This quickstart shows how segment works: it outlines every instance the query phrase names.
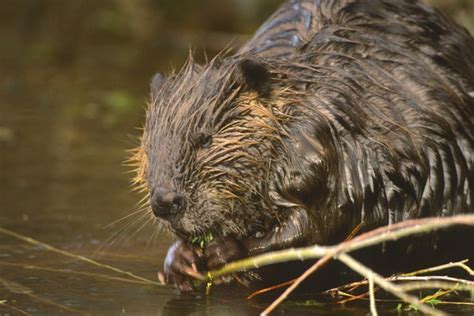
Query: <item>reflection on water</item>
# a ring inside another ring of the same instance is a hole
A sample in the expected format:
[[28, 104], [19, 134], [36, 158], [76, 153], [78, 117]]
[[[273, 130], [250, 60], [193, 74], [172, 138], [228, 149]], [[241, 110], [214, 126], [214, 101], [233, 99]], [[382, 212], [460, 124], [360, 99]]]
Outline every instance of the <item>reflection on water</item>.
[[[126, 150], [136, 146], [142, 123], [149, 79], [156, 70], [167, 71], [172, 63], [182, 65], [190, 44], [196, 43], [198, 59], [202, 57], [199, 49], [205, 45], [211, 55], [231, 41], [236, 45], [246, 37], [233, 35], [252, 31], [276, 3], [272, 1], [190, 1], [171, 2], [155, 0], [104, 1], [5, 0], [0, 11], [0, 70], [0, 226], [34, 238], [79, 255], [84, 255], [155, 281], [170, 241], [169, 236], [156, 233], [147, 216], [140, 213], [114, 225], [107, 225], [135, 211], [140, 197], [130, 192], [128, 168], [123, 165]], [[215, 289], [211, 296], [182, 294], [170, 287], [151, 286], [103, 278], [98, 274], [120, 277], [104, 270], [0, 234], [0, 313], [25, 314], [50, 314], [80, 312], [107, 314], [129, 313], [134, 314], [184, 315], [195, 314], [256, 314], [266, 304], [244, 301], [247, 290]], [[323, 313], [320, 309], [289, 306], [281, 310], [288, 312]], [[344, 310], [352, 315], [363, 312]]]

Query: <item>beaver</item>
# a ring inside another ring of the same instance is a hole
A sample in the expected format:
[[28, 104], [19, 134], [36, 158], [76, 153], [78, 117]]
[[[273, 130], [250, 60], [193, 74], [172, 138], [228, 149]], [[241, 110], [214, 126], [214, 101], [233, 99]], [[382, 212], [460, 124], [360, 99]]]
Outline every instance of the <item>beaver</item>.
[[[202, 66], [190, 58], [182, 69], [166, 78], [155, 75], [140, 148], [134, 158], [139, 166], [135, 182], [148, 193], [150, 208], [161, 224], [179, 239], [168, 251], [164, 267], [165, 280], [184, 290], [192, 290], [192, 277], [238, 258], [289, 247], [313, 244], [325, 245], [340, 242], [359, 224], [368, 229], [413, 218], [454, 215], [473, 212], [474, 190], [474, 39], [466, 30], [432, 7], [413, 0], [299, 0], [291, 0], [284, 3], [241, 49], [233, 54], [221, 54]], [[214, 238], [203, 250], [191, 241], [210, 235]]]

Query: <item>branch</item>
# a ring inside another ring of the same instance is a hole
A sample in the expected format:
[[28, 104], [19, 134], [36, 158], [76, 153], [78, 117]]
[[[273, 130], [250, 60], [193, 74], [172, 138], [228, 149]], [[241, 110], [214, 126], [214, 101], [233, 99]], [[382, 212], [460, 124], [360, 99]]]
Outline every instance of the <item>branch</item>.
[[[463, 269], [469, 273], [472, 269], [465, 264], [469, 261], [467, 260], [468, 259], [456, 262], [452, 262], [445, 264], [437, 266], [419, 270], [413, 272], [405, 273], [398, 275], [391, 276], [386, 278], [386, 280], [391, 281], [431, 281], [436, 280], [447, 281], [471, 285], [474, 285], [474, 282], [463, 279], [448, 277], [450, 276], [416, 276], [420, 274], [435, 272], [455, 267], [459, 267]], [[368, 284], [368, 280], [363, 280], [343, 285], [329, 289], [323, 292], [323, 294], [327, 294], [339, 292], [343, 290], [349, 289], [350, 292], [364, 285]]]
[[208, 275], [210, 279], [241, 271], [245, 271], [256, 268], [273, 264], [290, 261], [315, 259], [323, 257], [332, 252], [336, 255], [341, 252], [349, 252], [385, 242], [386, 241], [394, 241], [412, 235], [434, 231], [456, 225], [470, 225], [474, 226], [474, 215], [464, 215], [455, 217], [441, 218], [429, 218], [410, 220], [379, 228], [360, 235], [351, 240], [335, 246], [322, 246], [316, 245], [300, 248], [293, 248], [271, 252], [229, 263], [217, 270], [210, 271]]
[[406, 292], [415, 290], [432, 289], [440, 289], [458, 291], [470, 291], [474, 290], [474, 283], [470, 284], [464, 284], [455, 282], [437, 281], [421, 281], [419, 282], [410, 282], [406, 284], [399, 285], [400, 289]]
[[251, 269], [272, 264], [297, 260], [306, 260], [324, 257], [302, 275], [276, 300], [261, 314], [266, 315], [275, 308], [309, 275], [332, 257], [336, 257], [350, 267], [368, 278], [372, 278], [375, 283], [387, 291], [412, 304], [424, 312], [439, 315], [445, 314], [422, 303], [415, 297], [406, 293], [398, 286], [387, 281], [382, 277], [353, 259], [346, 254], [349, 252], [382, 243], [388, 241], [392, 241], [416, 234], [426, 233], [455, 225], [474, 225], [474, 215], [463, 215], [459, 216], [444, 218], [428, 218], [409, 220], [389, 226], [381, 227], [363, 234], [349, 241], [333, 246], [323, 246], [315, 245], [303, 248], [294, 248], [272, 252], [230, 263], [215, 271], [209, 271], [208, 276], [209, 280], [227, 274]]
[[466, 271], [469, 275], [474, 276], [474, 270], [472, 269], [468, 266], [465, 264], [470, 260], [466, 259], [461, 261], [456, 262], [452, 262], [442, 265], [425, 269], [419, 270], [413, 272], [407, 273], [402, 274], [401, 276], [413, 276], [421, 274], [431, 273], [436, 271], [448, 269], [449, 268], [458, 267]]
[[344, 263], [353, 270], [370, 280], [372, 278], [374, 283], [375, 283], [386, 291], [413, 305], [419, 310], [427, 314], [434, 315], [444, 315], [446, 314], [429, 306], [423, 303], [414, 296], [406, 293], [401, 287], [390, 282], [386, 280], [382, 277], [369, 268], [365, 266], [348, 255], [342, 252], [338, 257], [339, 260]]
[[267, 315], [273, 311], [283, 300], [287, 298], [287, 296], [297, 288], [301, 282], [302, 282], [310, 275], [320, 267], [330, 260], [332, 259], [333, 253], [329, 253], [319, 260], [311, 267], [307, 270], [291, 284], [291, 286], [286, 289], [283, 294], [282, 294], [267, 307], [261, 314], [263, 316]]
[[374, 277], [373, 273], [370, 273], [367, 277], [369, 283], [369, 287], [370, 305], [371, 315], [373, 316], [377, 316], [378, 314], [376, 308], [375, 302], [374, 287]]

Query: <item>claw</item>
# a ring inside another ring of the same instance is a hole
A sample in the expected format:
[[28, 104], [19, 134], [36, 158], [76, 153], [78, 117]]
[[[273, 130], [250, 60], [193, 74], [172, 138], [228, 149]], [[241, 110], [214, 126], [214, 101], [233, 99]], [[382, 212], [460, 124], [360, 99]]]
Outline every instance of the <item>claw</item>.
[[185, 268], [183, 271], [185, 274], [199, 280], [205, 280], [205, 279], [204, 275], [200, 274], [197, 270], [195, 270], [192, 268]]
[[165, 280], [165, 276], [162, 272], [158, 272], [158, 279], [161, 284], [166, 284]]
[[198, 270], [198, 265], [201, 259], [193, 246], [183, 241], [178, 241], [171, 246], [166, 257], [164, 267], [164, 273], [158, 275], [160, 281], [170, 284], [174, 284], [182, 291], [190, 291], [194, 290], [193, 279], [204, 280], [205, 278]]

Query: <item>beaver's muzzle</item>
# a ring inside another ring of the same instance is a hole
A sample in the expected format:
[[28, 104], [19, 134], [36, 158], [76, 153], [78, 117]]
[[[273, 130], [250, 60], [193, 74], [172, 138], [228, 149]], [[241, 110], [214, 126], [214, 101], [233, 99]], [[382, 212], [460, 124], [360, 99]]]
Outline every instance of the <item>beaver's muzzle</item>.
[[163, 187], [157, 187], [152, 191], [150, 201], [151, 207], [153, 212], [156, 217], [159, 217], [164, 219], [168, 219], [183, 211], [185, 209], [186, 203], [184, 196], [168, 189]]

